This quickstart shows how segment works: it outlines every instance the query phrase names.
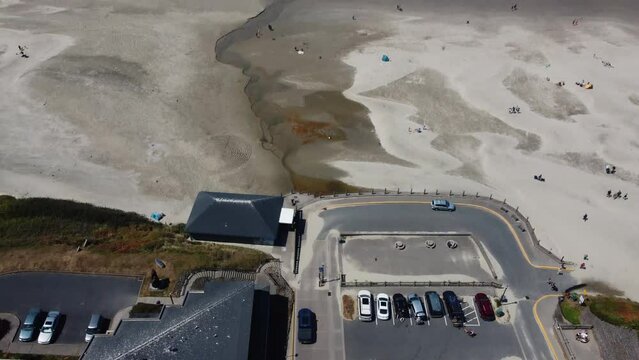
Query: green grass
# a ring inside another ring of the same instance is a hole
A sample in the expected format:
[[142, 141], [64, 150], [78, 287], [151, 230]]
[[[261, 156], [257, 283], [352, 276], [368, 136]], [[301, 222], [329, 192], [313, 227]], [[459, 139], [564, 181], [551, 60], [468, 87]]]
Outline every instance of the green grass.
[[593, 314], [602, 320], [611, 324], [621, 326], [627, 327], [632, 329], [639, 330], [639, 304], [628, 299], [609, 296], [596, 296], [590, 298], [590, 309]]
[[[138, 214], [69, 201], [43, 198], [16, 199], [9, 196], [0, 196], [0, 272], [39, 270], [126, 274], [133, 275], [149, 274], [156, 257], [166, 262], [166, 269], [156, 269], [160, 278], [168, 278], [170, 282], [169, 288], [162, 292], [151, 294], [148, 285], [148, 276], [142, 288], [143, 295], [165, 295], [172, 291], [176, 280], [184, 274], [200, 269], [228, 269], [252, 271], [270, 259], [269, 255], [256, 250], [232, 246], [187, 242], [183, 224], [166, 225], [153, 222]], [[77, 249], [85, 239], [89, 239], [88, 247], [77, 253]]]
[[582, 307], [578, 304], [568, 299], [566, 299], [560, 303], [560, 306], [563, 317], [569, 322], [574, 325], [578, 325], [581, 323], [580, 318]]

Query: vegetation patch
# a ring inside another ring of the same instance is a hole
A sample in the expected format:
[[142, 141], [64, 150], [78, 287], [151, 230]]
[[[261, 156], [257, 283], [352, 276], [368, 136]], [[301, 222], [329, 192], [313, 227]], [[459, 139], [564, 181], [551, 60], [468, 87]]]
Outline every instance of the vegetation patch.
[[[256, 250], [232, 246], [192, 242], [186, 239], [183, 224], [167, 225], [153, 222], [138, 214], [69, 201], [44, 198], [15, 199], [9, 196], [0, 196], [0, 273], [19, 271], [61, 271], [134, 275], [147, 275], [142, 288], [142, 295], [166, 295], [172, 291], [178, 278], [193, 271], [203, 269], [229, 269], [245, 271], [253, 271], [271, 258], [266, 254]], [[169, 278], [169, 287], [162, 291], [151, 291], [149, 287], [150, 273], [154, 267], [161, 279]], [[162, 269], [156, 268], [155, 258], [161, 259], [167, 266]], [[82, 247], [86, 238], [88, 247]]]
[[129, 316], [132, 318], [151, 318], [158, 317], [164, 305], [159, 304], [137, 303], [130, 309]]
[[595, 296], [590, 298], [590, 309], [593, 314], [602, 320], [611, 324], [639, 330], [639, 304], [630, 300], [617, 297], [605, 296]]
[[560, 303], [560, 307], [563, 317], [569, 322], [574, 325], [582, 324], [580, 318], [582, 307], [577, 303], [573, 301], [566, 299]]
[[353, 320], [355, 311], [355, 307], [353, 298], [351, 296], [347, 295], [343, 295], [342, 297], [343, 313], [344, 318], [349, 320]]

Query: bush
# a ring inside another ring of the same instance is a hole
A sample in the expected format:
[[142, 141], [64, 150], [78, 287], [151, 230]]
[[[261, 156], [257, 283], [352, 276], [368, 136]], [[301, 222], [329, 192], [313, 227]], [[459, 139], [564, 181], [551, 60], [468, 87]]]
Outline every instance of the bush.
[[590, 309], [593, 314], [604, 321], [614, 325], [628, 327], [639, 331], [639, 304], [628, 299], [606, 296], [596, 296], [591, 299]]

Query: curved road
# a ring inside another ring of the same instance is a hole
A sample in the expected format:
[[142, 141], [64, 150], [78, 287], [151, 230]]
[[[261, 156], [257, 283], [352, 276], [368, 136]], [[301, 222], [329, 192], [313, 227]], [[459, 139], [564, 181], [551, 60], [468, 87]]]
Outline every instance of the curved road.
[[[550, 291], [547, 278], [552, 278], [562, 289], [574, 284], [574, 280], [568, 275], [557, 275], [557, 266], [550, 258], [533, 247], [527, 233], [522, 233], [513, 227], [500, 210], [470, 201], [457, 203], [457, 210], [453, 212], [441, 212], [431, 210], [429, 201], [422, 197], [388, 199], [379, 197], [359, 198], [322, 201], [320, 206], [325, 206], [319, 214], [324, 223], [315, 239], [328, 239], [330, 230], [336, 230], [342, 233], [362, 231], [373, 232], [471, 232], [474, 238], [481, 241], [486, 249], [504, 272], [498, 280], [508, 286], [514, 297], [508, 300], [520, 299], [517, 305], [511, 305], [510, 310], [515, 310], [514, 330], [522, 348], [524, 359], [558, 359], [558, 352], [551, 340], [536, 312], [537, 300], [547, 299], [554, 296], [546, 296]], [[312, 267], [313, 273], [316, 279], [315, 267]]]

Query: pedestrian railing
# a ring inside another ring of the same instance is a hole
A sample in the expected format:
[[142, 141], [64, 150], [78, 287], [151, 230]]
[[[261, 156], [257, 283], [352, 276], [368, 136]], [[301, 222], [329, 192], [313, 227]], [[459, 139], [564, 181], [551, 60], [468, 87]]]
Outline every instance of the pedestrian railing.
[[576, 356], [572, 350], [569, 342], [564, 333], [561, 325], [558, 325], [557, 321], [555, 320], [553, 328], [557, 336], [565, 359], [576, 360]]
[[255, 281], [256, 276], [256, 272], [251, 272], [232, 270], [201, 270], [199, 271], [190, 273], [179, 278], [173, 291], [172, 296], [180, 297], [186, 294], [187, 290], [189, 290], [189, 286], [192, 285], [195, 280], [203, 278], [214, 279], [224, 279], [244, 281]]
[[376, 281], [341, 281], [341, 287], [486, 287], [503, 288], [502, 284], [495, 282], [464, 281], [382, 281], [384, 282]]

